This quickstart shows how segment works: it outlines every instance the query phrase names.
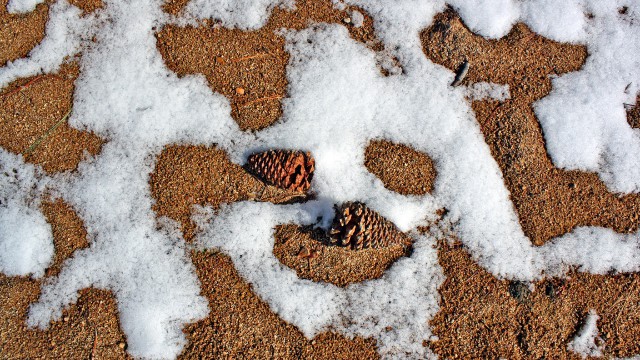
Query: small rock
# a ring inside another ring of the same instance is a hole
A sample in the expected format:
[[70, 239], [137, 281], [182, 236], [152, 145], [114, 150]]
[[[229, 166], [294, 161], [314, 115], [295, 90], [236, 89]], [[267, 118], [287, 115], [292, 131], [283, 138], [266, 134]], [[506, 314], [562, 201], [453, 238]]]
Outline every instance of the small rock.
[[240, 87], [236, 88], [235, 90], [238, 95], [244, 95], [245, 93], [245, 92], [244, 88]]
[[351, 18], [349, 17], [347, 17], [343, 19], [343, 22], [349, 24], [351, 23]]
[[521, 281], [512, 281], [509, 285], [509, 292], [512, 297], [521, 303], [526, 303], [531, 293], [531, 292], [527, 284]]
[[216, 57], [215, 62], [216, 60], [216, 64], [221, 65], [222, 65], [226, 62], [225, 61], [222, 57], [217, 56], [219, 57]]
[[118, 342], [118, 346], [120, 349], [124, 349], [126, 345], [125, 342], [120, 342], [119, 344]]

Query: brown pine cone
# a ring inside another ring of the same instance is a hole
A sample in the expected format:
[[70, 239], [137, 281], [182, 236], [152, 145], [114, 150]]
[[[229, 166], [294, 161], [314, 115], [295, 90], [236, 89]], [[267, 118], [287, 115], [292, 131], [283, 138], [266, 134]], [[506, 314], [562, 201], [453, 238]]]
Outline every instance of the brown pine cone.
[[408, 247], [411, 243], [411, 239], [407, 235], [403, 233], [391, 222], [386, 219], [376, 212], [370, 209], [360, 202], [347, 202], [338, 209], [330, 231], [331, 243], [341, 246], [349, 246], [353, 250], [359, 250], [369, 248], [381, 248], [396, 244], [401, 244]]
[[310, 187], [310, 183], [313, 176], [315, 161], [309, 152], [285, 150], [270, 150], [250, 155], [247, 161], [246, 168], [247, 170], [268, 184], [282, 188], [299, 192], [306, 192]]

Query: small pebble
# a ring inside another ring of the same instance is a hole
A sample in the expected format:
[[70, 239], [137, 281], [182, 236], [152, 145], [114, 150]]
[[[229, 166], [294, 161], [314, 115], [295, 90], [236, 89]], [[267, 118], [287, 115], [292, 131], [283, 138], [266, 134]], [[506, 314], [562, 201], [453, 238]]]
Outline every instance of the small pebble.
[[225, 61], [222, 57], [216, 57], [216, 59], [215, 60], [218, 65], [222, 65], [226, 62]]
[[351, 23], [351, 18], [349, 17], [347, 17], [343, 19], [343, 22], [348, 24]]
[[63, 321], [67, 322], [67, 320], [68, 322], [70, 318], [69, 317], [69, 316], [65, 316], [63, 319]]
[[120, 349], [124, 349], [125, 348], [125, 344], [124, 342], [120, 342], [119, 344], [118, 342], [118, 346]]
[[245, 91], [244, 88], [240, 87], [236, 88], [236, 93], [239, 95], [244, 95]]

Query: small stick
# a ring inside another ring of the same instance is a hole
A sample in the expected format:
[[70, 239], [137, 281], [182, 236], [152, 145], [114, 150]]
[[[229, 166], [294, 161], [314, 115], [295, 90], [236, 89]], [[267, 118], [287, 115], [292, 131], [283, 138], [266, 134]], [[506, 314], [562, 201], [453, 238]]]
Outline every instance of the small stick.
[[3, 97], [7, 97], [11, 95], [21, 91], [29, 87], [35, 83], [36, 82], [45, 78], [45, 76], [43, 75], [39, 75], [29, 81], [25, 84], [21, 86], [20, 86], [13, 90], [3, 95]]
[[253, 100], [240, 105], [240, 107], [245, 107], [255, 103], [273, 100], [279, 100], [283, 98], [283, 96], [279, 95], [274, 95], [266, 97], [265, 97]]
[[25, 156], [29, 154], [42, 143], [43, 139], [44, 140], [63, 123], [69, 116], [72, 110], [73, 109], [69, 109], [69, 111], [65, 114], [63, 118], [61, 119], [55, 124], [50, 128], [41, 136], [30, 146], [23, 153]]
[[273, 56], [272, 54], [268, 53], [258, 53], [258, 54], [247, 56], [233, 59], [229, 60], [234, 63], [235, 63], [256, 58], [266, 57]]
[[456, 75], [453, 82], [450, 85], [454, 87], [460, 85], [465, 78], [469, 70], [469, 63], [466, 59], [458, 68], [456, 72]]
[[92, 350], [89, 359], [91, 360], [95, 358], [95, 353], [97, 346], [97, 331], [94, 326], [94, 338]]

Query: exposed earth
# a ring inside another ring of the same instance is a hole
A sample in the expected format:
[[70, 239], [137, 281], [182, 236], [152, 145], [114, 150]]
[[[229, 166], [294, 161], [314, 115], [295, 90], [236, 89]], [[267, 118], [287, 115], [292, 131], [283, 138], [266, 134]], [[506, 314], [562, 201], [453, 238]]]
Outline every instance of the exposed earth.
[[[489, 148], [499, 166], [525, 233], [536, 247], [579, 226], [602, 226], [621, 233], [636, 232], [639, 223], [640, 196], [612, 194], [594, 173], [556, 169], [546, 151], [543, 133], [531, 104], [549, 94], [552, 85], [549, 76], [579, 70], [589, 54], [584, 46], [557, 43], [534, 33], [521, 23], [501, 40], [488, 40], [471, 32], [452, 9], [437, 15], [432, 26], [420, 33], [425, 57], [454, 71], [465, 58], [472, 66], [463, 84], [485, 81], [509, 85], [511, 98], [502, 103], [492, 100], [473, 101], [472, 107]], [[430, 323], [437, 340], [422, 343], [443, 358], [582, 358], [566, 348], [591, 309], [596, 309], [606, 357], [625, 357], [640, 354], [640, 276], [633, 274], [594, 275], [573, 271], [565, 278], [548, 278], [528, 286], [496, 278], [473, 262], [465, 247], [453, 236], [438, 242], [438, 257], [446, 278], [440, 289], [440, 311]], [[274, 31], [281, 28], [301, 29], [316, 21], [346, 25], [352, 38], [381, 53], [384, 46], [376, 39], [371, 18], [367, 14], [361, 27], [347, 21], [352, 7], [337, 11], [329, 0], [298, 0], [294, 11], [275, 8], [266, 26], [256, 31], [227, 30], [209, 20], [197, 27], [167, 26], [157, 30], [157, 47], [168, 68], [180, 76], [203, 74], [212, 90], [228, 98], [232, 106], [231, 115], [243, 130], [256, 131], [274, 124], [282, 113], [281, 100], [286, 97], [286, 67], [289, 57], [284, 48], [284, 38]], [[235, 269], [229, 256], [215, 251], [191, 251], [191, 257], [211, 311], [208, 317], [183, 329], [189, 341], [180, 358], [206, 358], [377, 359], [375, 339], [351, 338], [329, 331], [310, 339], [272, 312]], [[25, 322], [28, 306], [38, 298], [42, 281], [26, 277], [0, 276], [0, 357], [12, 359], [55, 358], [74, 359], [127, 358], [127, 341], [119, 326], [116, 301], [109, 290], [83, 289], [77, 302], [45, 331], [27, 329]], [[98, 154], [107, 140], [58, 122], [71, 110], [75, 80], [79, 74], [78, 58], [70, 58], [59, 72], [15, 81], [0, 91], [0, 146], [53, 174], [74, 170], [87, 154]], [[177, 220], [187, 241], [192, 241], [198, 230], [190, 219], [193, 204], [214, 206], [245, 200], [274, 202], [304, 201], [291, 192], [265, 185], [236, 164], [220, 148], [175, 144], [163, 149], [149, 183], [156, 215]], [[276, 228], [273, 255], [303, 278], [342, 286], [380, 277], [397, 259], [411, 254], [401, 246], [355, 251], [326, 245], [324, 232], [287, 223]], [[432, 192], [439, 168], [428, 155], [381, 138], [370, 142], [365, 152], [365, 166], [391, 190], [404, 195], [421, 195]], [[0, 0], [0, 66], [24, 56], [43, 39], [50, 0], [24, 16], [6, 13], [7, 0]], [[41, 208], [53, 229], [55, 258], [45, 277], [54, 276], [74, 251], [88, 246], [86, 230], [73, 208], [58, 198], [45, 200]], [[102, 7], [100, 1], [69, 1], [88, 14]], [[185, 0], [168, 0], [164, 10], [176, 16], [186, 4]], [[640, 107], [628, 108], [628, 125], [640, 128]], [[391, 76], [380, 63], [380, 73]]]

